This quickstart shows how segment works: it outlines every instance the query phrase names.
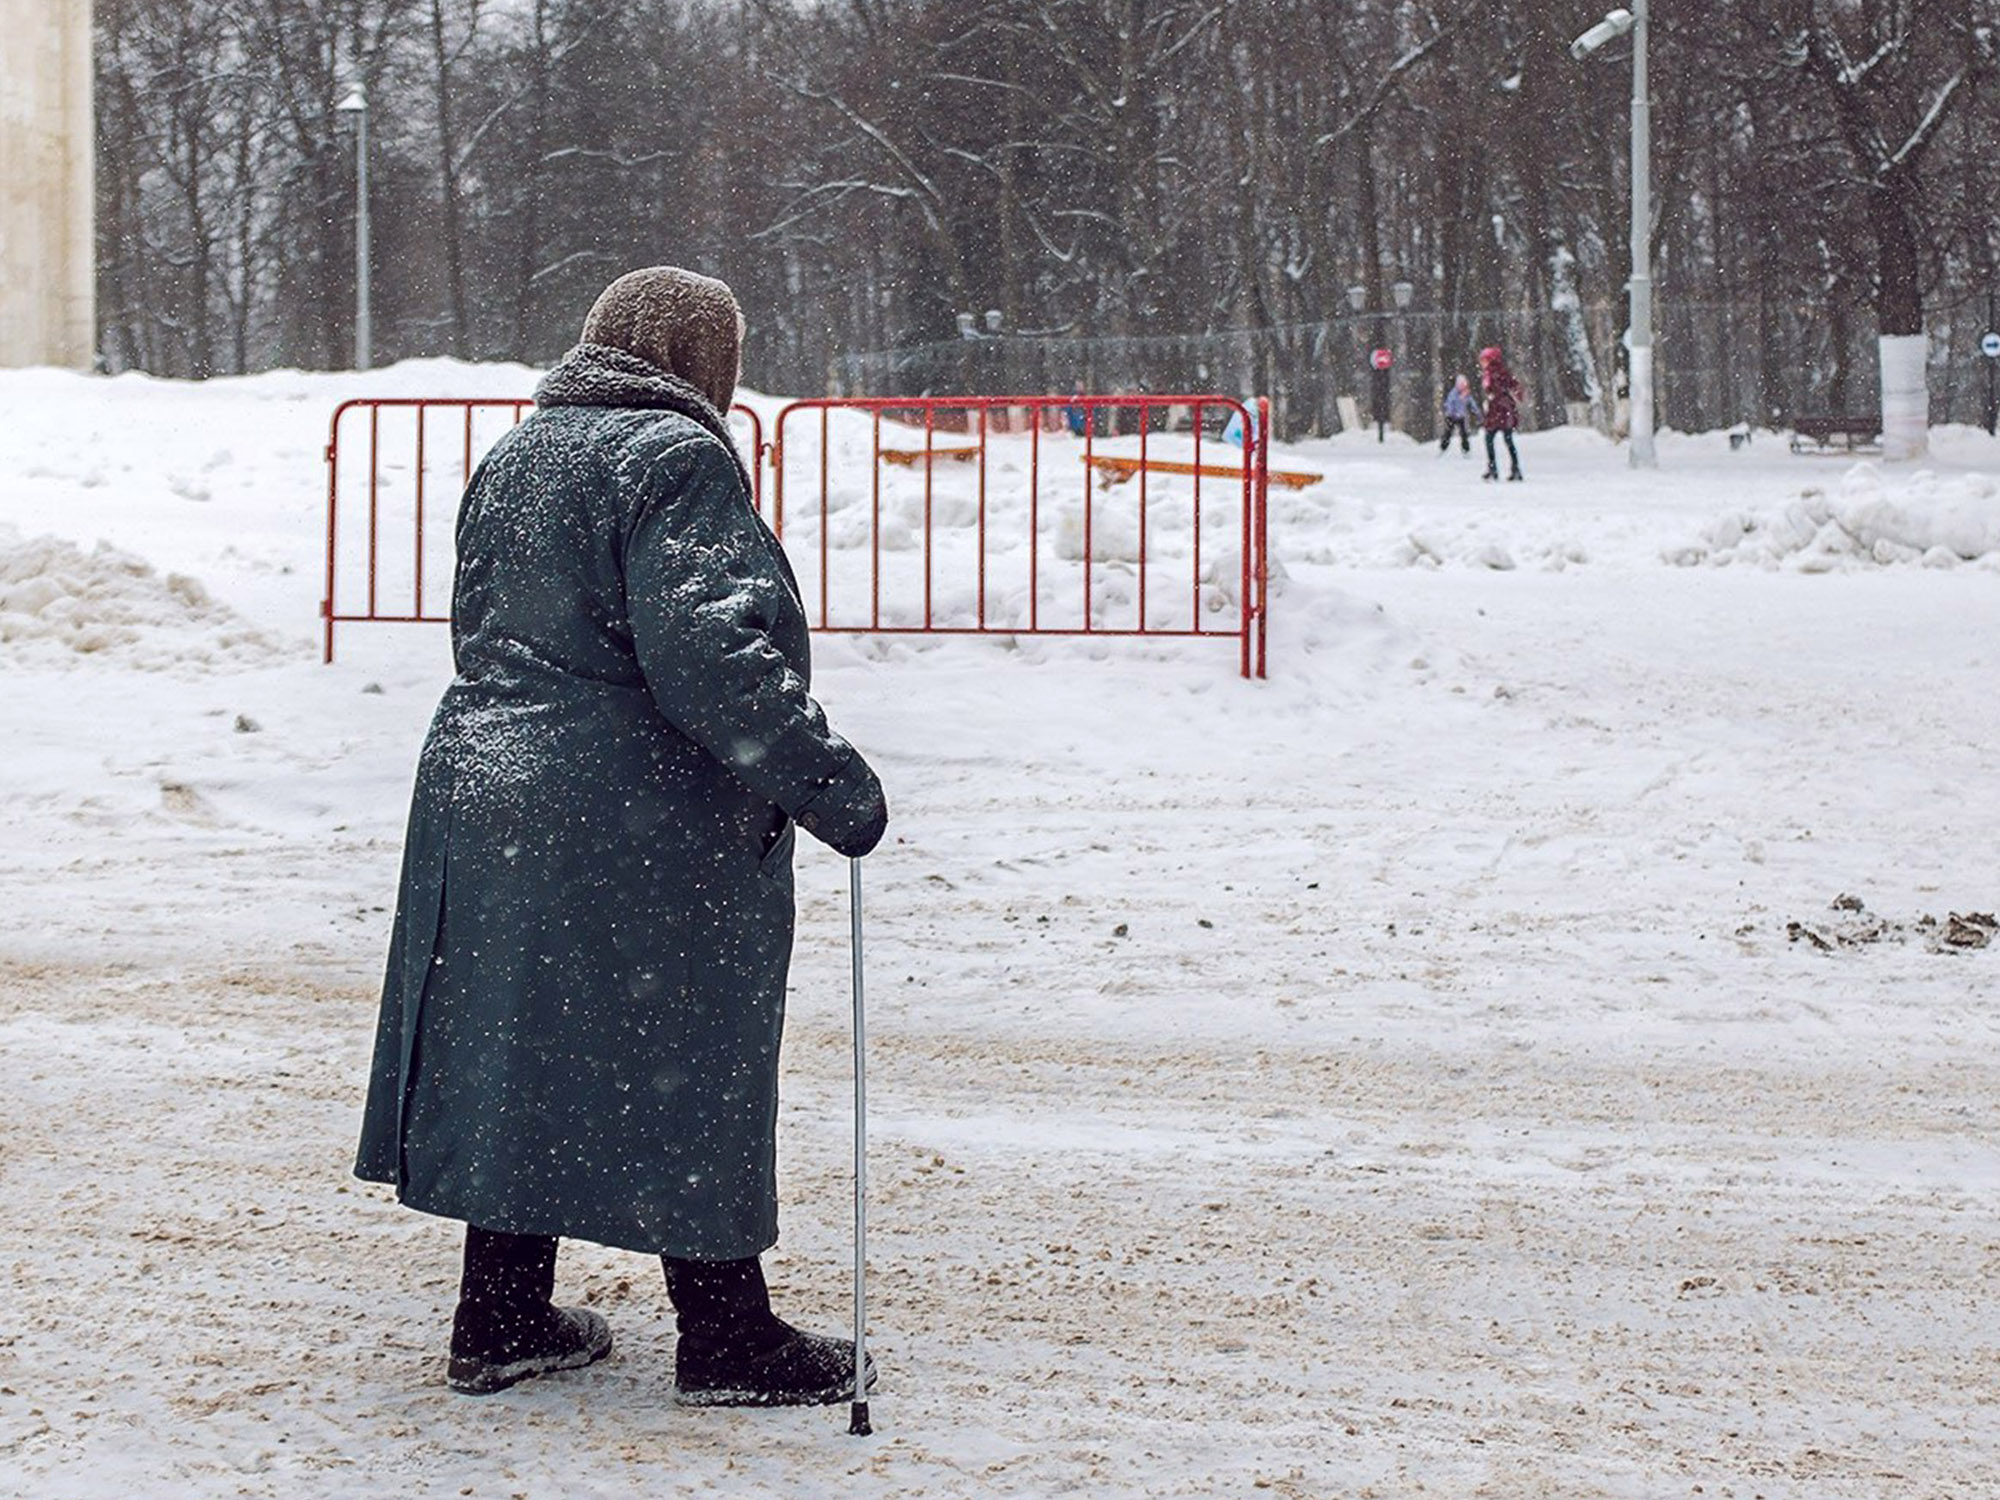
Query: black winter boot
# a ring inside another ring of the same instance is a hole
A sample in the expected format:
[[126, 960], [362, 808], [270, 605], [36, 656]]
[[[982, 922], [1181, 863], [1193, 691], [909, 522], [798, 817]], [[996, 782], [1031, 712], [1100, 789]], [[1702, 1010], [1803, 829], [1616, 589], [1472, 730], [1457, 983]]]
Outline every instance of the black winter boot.
[[587, 1365], [605, 1357], [613, 1346], [609, 1328], [602, 1316], [582, 1308], [556, 1308], [550, 1303], [558, 1243], [556, 1238], [489, 1231], [467, 1224], [460, 1302], [455, 1314], [447, 1383], [455, 1393], [489, 1395], [536, 1375]]
[[[803, 1333], [772, 1314], [761, 1267], [755, 1256], [723, 1263], [662, 1258], [669, 1296], [676, 1310], [678, 1326], [675, 1403], [682, 1406], [785, 1406], [827, 1404], [849, 1399], [853, 1389], [854, 1349], [851, 1341]], [[872, 1357], [866, 1366], [868, 1387], [876, 1383]]]

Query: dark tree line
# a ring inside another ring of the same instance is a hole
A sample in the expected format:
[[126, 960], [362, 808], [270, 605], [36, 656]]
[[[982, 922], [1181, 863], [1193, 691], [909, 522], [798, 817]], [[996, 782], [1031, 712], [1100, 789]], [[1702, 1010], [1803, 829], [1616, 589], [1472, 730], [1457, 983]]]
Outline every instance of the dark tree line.
[[[546, 362], [568, 345], [593, 294], [618, 270], [666, 260], [713, 270], [736, 286], [751, 316], [747, 378], [772, 390], [1181, 385], [1272, 391], [1294, 429], [1331, 426], [1372, 344], [1396, 344], [1412, 420], [1425, 422], [1429, 390], [1486, 342], [1504, 342], [1530, 379], [1536, 419], [1610, 418], [1621, 380], [1630, 72], [1621, 49], [1576, 63], [1566, 42], [1603, 12], [1596, 0], [888, 0], [99, 0], [101, 347], [112, 365], [186, 375], [347, 363], [352, 346], [355, 147], [340, 99], [357, 86], [370, 100], [376, 358], [433, 354]], [[1932, 415], [1970, 421], [1980, 414], [1976, 343], [2000, 259], [2000, 86], [1995, 86], [2000, 0], [1654, 0], [1655, 257], [1664, 420], [1689, 427], [1874, 401], [1877, 335], [1929, 332]], [[1006, 336], [961, 340], [959, 315], [991, 309]]]

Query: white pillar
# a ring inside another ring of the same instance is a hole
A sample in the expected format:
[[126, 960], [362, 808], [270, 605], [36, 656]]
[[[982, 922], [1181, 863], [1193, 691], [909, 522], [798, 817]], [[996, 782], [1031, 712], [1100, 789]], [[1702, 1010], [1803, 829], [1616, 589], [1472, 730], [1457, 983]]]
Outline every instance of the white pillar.
[[0, 0], [0, 367], [47, 364], [89, 369], [95, 354], [94, 142], [91, 0]]
[[1885, 459], [1911, 461], [1924, 459], [1928, 452], [1927, 335], [1885, 335], [1879, 338], [1883, 451]]

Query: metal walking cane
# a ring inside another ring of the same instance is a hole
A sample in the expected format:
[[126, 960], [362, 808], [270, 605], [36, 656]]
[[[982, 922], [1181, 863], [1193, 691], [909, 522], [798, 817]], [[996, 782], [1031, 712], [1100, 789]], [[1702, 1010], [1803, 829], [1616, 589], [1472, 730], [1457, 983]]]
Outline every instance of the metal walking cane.
[[866, 1312], [866, 1106], [861, 859], [853, 857], [850, 861], [850, 900], [852, 967], [855, 1120], [854, 1129], [854, 1195], [855, 1266], [854, 1277], [854, 1355], [850, 1435], [872, 1434], [867, 1396], [865, 1328]]

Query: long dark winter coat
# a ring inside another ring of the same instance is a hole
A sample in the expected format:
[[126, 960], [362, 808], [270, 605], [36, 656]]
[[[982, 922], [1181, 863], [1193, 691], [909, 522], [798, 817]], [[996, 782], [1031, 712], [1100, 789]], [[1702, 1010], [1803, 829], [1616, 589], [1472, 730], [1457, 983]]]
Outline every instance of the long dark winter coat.
[[543, 382], [536, 412], [488, 455], [469, 486], [459, 521], [454, 643], [458, 674], [439, 707], [420, 760], [356, 1173], [395, 1186], [403, 1203], [496, 1230], [575, 1237], [688, 1259], [747, 1258], [774, 1244], [776, 1073], [793, 923], [792, 822], [855, 854], [878, 839], [886, 812], [875, 773], [829, 726], [809, 693], [807, 626], [783, 551], [756, 515], [720, 415], [687, 384], [620, 350], [583, 344]]

